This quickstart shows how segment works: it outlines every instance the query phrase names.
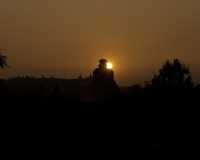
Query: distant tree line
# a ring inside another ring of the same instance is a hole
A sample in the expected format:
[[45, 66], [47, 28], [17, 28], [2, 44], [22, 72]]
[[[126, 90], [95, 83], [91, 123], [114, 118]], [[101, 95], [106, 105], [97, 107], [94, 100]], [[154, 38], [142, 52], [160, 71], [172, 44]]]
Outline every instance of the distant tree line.
[[188, 66], [185, 65], [187, 64], [181, 63], [178, 59], [174, 59], [173, 63], [168, 60], [164, 63], [162, 67], [159, 71], [158, 75], [154, 74], [152, 79], [150, 80], [152, 81], [145, 81], [144, 84], [139, 83], [131, 86], [125, 86], [120, 87], [121, 91], [131, 96], [132, 96], [133, 99], [138, 100], [143, 97], [162, 99], [168, 98], [168, 100], [187, 99], [192, 96], [195, 96], [199, 87], [199, 84], [194, 85], [194, 83], [192, 80], [191, 73]]

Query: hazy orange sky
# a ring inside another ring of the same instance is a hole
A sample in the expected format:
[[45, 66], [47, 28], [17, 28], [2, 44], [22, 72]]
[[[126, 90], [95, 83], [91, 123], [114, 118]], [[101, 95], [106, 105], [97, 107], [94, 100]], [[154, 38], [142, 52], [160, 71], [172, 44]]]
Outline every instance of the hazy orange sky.
[[153, 73], [157, 73], [167, 59], [171, 61], [176, 58], [189, 65], [194, 82], [200, 83], [200, 0], [55, 0], [0, 0], [0, 47], [2, 54], [8, 57], [9, 69], [0, 70], [0, 79], [18, 76], [34, 76], [38, 78], [42, 76], [49, 77], [53, 76], [57, 78], [77, 78], [81, 72], [82, 77], [87, 77], [97, 67], [102, 56], [113, 64], [115, 80], [118, 85], [128, 85], [149, 80], [153, 77]]

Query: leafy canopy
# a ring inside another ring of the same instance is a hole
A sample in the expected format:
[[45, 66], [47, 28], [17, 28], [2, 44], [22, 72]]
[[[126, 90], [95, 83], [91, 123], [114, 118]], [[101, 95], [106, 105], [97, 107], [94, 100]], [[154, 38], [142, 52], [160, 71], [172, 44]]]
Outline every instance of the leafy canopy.
[[2, 54], [0, 51], [0, 68], [3, 69], [6, 67], [9, 67], [7, 63], [7, 57], [3, 55]]
[[152, 80], [152, 85], [158, 88], [163, 89], [176, 89], [191, 88], [193, 87], [193, 83], [191, 80], [191, 76], [190, 72], [189, 67], [182, 63], [177, 59], [174, 59], [173, 63], [168, 60], [165, 62], [160, 70], [158, 75], [154, 75], [154, 77]]

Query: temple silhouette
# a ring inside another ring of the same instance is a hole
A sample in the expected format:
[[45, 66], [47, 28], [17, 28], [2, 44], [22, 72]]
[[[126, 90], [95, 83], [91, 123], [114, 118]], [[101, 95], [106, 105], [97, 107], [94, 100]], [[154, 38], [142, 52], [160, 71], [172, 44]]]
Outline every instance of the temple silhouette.
[[87, 86], [92, 82], [93, 78], [91, 74], [87, 77], [83, 78], [80, 73], [80, 75], [76, 78], [75, 79], [71, 79], [55, 78], [52, 74], [52, 76], [48, 78], [43, 75], [42, 76], [41, 78], [38, 78], [26, 76], [25, 77], [21, 76], [22, 77], [18, 76], [13, 78], [10, 78], [6, 80], [2, 79], [5, 85], [12, 86], [23, 88], [21, 87], [28, 87], [28, 88], [40, 85], [42, 85], [46, 88], [52, 90], [53, 90], [55, 86], [58, 86], [61, 90], [70, 88], [72, 86], [83, 86], [83, 87]]
[[100, 59], [99, 62], [98, 68], [96, 68], [93, 72], [93, 79], [90, 85], [84, 88], [80, 91], [80, 100], [86, 102], [98, 102], [111, 101], [115, 101], [121, 99], [123, 96], [122, 92], [119, 89], [119, 88], [114, 79], [114, 73], [112, 69], [108, 68], [107, 67], [107, 60], [105, 59]]

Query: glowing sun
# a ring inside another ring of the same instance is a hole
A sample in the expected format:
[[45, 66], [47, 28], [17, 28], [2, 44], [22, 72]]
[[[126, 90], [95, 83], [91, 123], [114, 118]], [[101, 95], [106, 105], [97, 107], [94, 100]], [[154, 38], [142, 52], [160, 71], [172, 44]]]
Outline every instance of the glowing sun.
[[107, 63], [107, 68], [111, 69], [112, 68], [112, 64], [111, 63]]

